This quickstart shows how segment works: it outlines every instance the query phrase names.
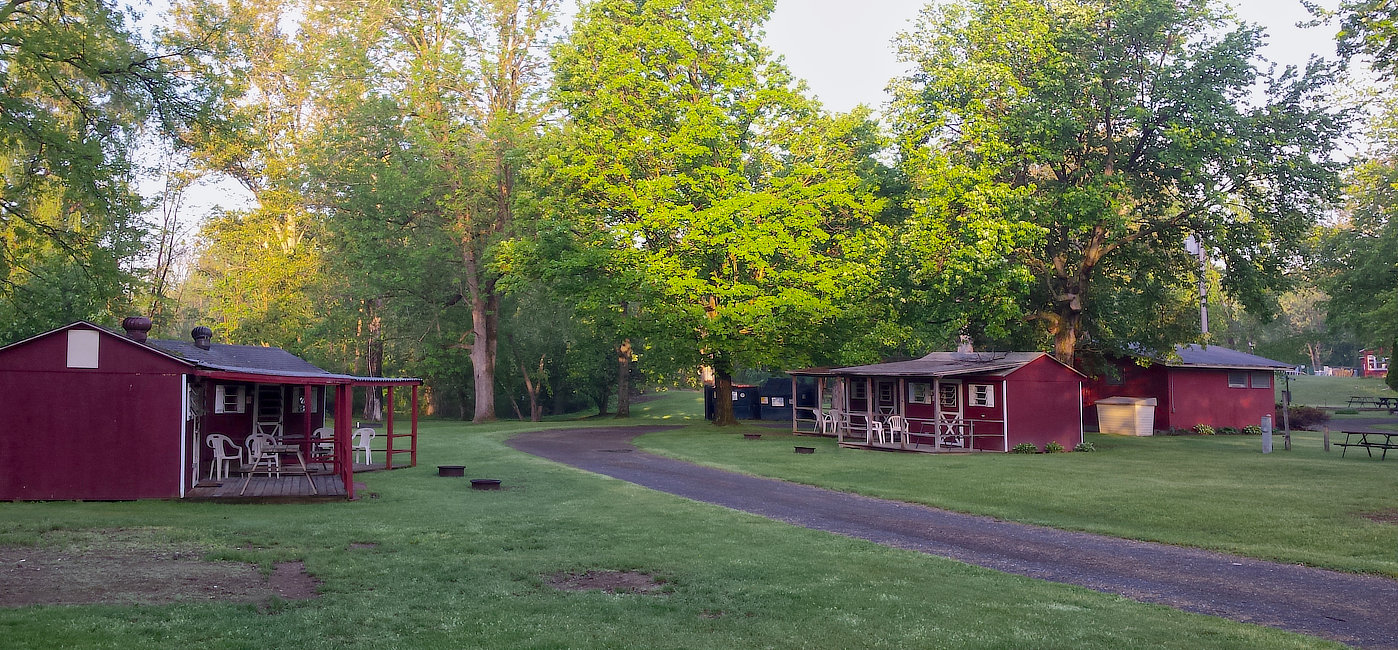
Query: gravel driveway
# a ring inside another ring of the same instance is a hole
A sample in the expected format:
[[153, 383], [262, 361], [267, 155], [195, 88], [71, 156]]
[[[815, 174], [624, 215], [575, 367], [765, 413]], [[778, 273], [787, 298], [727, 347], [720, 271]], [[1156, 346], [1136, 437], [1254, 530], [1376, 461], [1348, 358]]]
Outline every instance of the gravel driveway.
[[954, 559], [997, 570], [1084, 587], [1140, 601], [1318, 636], [1362, 647], [1398, 648], [1398, 620], [1391, 608], [1398, 603], [1398, 581], [1270, 562], [1212, 552], [1014, 523], [728, 472], [640, 452], [630, 443], [634, 437], [670, 427], [627, 427], [607, 429], [593, 428], [525, 433], [507, 442], [521, 451], [660, 491], [756, 514], [796, 525]]

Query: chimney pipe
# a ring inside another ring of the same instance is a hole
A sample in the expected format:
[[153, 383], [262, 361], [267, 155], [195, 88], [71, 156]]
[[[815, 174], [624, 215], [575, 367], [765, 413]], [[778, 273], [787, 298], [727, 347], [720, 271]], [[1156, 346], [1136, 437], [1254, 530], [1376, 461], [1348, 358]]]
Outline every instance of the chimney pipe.
[[959, 343], [957, 353], [968, 354], [974, 353], [973, 341], [971, 336], [962, 333], [959, 338]]
[[142, 316], [132, 316], [124, 319], [121, 324], [128, 338], [137, 342], [145, 342], [148, 337], [148, 333], [152, 328], [152, 323], [150, 319]]
[[211, 341], [213, 334], [212, 330], [205, 326], [197, 326], [191, 331], [191, 335], [196, 346], [201, 349], [207, 350], [211, 348]]

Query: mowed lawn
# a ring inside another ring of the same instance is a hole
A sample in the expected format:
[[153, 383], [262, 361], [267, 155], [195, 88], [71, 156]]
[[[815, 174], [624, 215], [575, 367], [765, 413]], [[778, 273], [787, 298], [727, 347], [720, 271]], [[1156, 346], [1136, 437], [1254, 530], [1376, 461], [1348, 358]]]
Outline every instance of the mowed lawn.
[[[1334, 377], [1302, 375], [1289, 377], [1292, 394], [1292, 403], [1299, 405], [1342, 408], [1348, 406], [1350, 396], [1372, 397], [1389, 396], [1398, 396], [1392, 389], [1388, 387], [1383, 379], [1354, 377]], [[1284, 385], [1279, 379], [1278, 385]]]
[[[171, 501], [112, 503], [0, 503], [0, 545], [50, 545], [121, 528], [121, 537], [143, 536], [156, 545], [200, 545], [209, 559], [231, 559], [270, 567], [275, 561], [300, 560], [322, 582], [317, 600], [250, 604], [210, 601], [146, 606], [98, 605], [0, 608], [0, 644], [7, 648], [99, 647], [184, 648], [688, 648], [1021, 647], [1044, 648], [1300, 648], [1326, 645], [1315, 639], [1147, 605], [1074, 587], [1046, 583], [800, 528], [656, 492], [527, 456], [503, 446], [505, 437], [532, 425], [506, 424], [483, 427], [434, 422], [423, 425], [419, 468], [357, 475], [366, 486], [358, 502], [244, 505]], [[665, 580], [662, 592], [650, 595], [558, 591], [547, 583], [554, 573], [636, 569]], [[742, 447], [731, 436], [703, 431], [651, 439], [718, 451], [728, 446], [763, 458], [781, 451], [775, 440]], [[472, 492], [463, 479], [438, 478], [436, 464], [465, 464], [468, 477], [501, 478], [508, 490]], [[662, 401], [637, 406], [664, 421], [684, 421]], [[842, 458], [824, 446], [810, 461], [821, 462]]]
[[[782, 431], [748, 425], [724, 431], [698, 424], [683, 430], [643, 436], [637, 444], [648, 451], [740, 472], [1022, 522], [1230, 552], [1260, 558], [1398, 577], [1398, 525], [1374, 520], [1398, 518], [1398, 453], [1391, 462], [1368, 458], [1362, 450], [1324, 452], [1321, 433], [1293, 432], [1293, 451], [1283, 451], [1281, 436], [1275, 437], [1275, 453], [1263, 455], [1259, 436], [1128, 437], [1087, 434], [1097, 452], [1054, 454], [917, 454], [841, 449], [830, 439], [792, 436]], [[813, 455], [793, 455], [794, 444], [817, 447]], [[762, 431], [763, 439], [748, 442], [737, 433]]]

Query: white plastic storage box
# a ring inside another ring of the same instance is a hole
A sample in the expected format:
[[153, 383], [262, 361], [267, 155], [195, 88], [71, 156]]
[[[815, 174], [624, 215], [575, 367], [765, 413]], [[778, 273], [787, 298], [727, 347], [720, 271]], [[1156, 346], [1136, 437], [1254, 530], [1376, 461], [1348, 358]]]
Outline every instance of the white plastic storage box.
[[1154, 428], [1154, 413], [1157, 403], [1157, 398], [1111, 397], [1096, 401], [1099, 432], [1112, 434], [1142, 436], [1151, 436]]

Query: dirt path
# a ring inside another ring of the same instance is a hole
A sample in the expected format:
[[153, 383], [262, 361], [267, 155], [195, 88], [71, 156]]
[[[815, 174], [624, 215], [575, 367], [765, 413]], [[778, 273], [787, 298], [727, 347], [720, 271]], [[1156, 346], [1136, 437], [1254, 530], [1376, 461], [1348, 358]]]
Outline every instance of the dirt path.
[[1398, 600], [1398, 581], [1263, 561], [1211, 552], [1013, 523], [733, 473], [639, 452], [629, 442], [636, 436], [669, 427], [628, 427], [613, 429], [558, 430], [523, 434], [508, 441], [512, 447], [535, 455], [658, 490], [810, 528], [945, 557], [1006, 572], [1081, 586], [1141, 601], [1313, 635], [1363, 647], [1398, 648], [1398, 620], [1390, 609]]

